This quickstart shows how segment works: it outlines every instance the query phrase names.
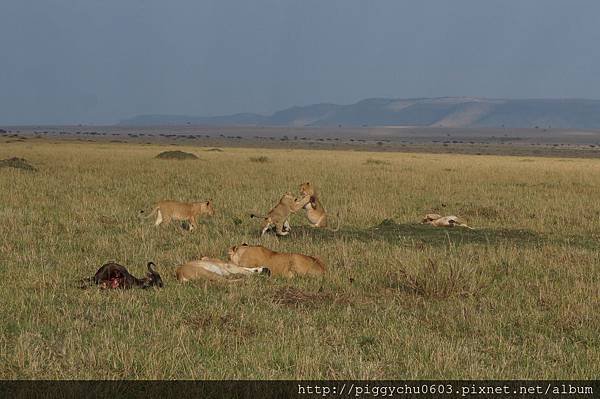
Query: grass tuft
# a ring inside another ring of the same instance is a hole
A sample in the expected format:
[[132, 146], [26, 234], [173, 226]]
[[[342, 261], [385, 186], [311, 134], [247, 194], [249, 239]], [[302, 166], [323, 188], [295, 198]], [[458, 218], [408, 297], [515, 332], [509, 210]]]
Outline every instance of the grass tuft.
[[390, 162], [382, 160], [370, 158], [365, 161], [366, 166], [367, 165], [389, 165], [390, 163]]
[[418, 269], [412, 272], [408, 271], [404, 268], [399, 268], [397, 273], [390, 275], [390, 287], [400, 289], [405, 291], [425, 298], [442, 299], [453, 297], [470, 297], [479, 296], [488, 285], [481, 278], [472, 267], [472, 265], [466, 264], [457, 259], [440, 263], [434, 259], [428, 258], [424, 267]]
[[252, 162], [259, 163], [266, 163], [270, 161], [268, 157], [266, 156], [257, 156], [255, 157], [251, 157], [248, 159]]
[[24, 158], [12, 157], [4, 160], [0, 160], [0, 168], [8, 167], [22, 170], [34, 172], [38, 170], [34, 167]]
[[195, 330], [209, 333], [213, 332], [226, 333], [233, 336], [244, 338], [248, 338], [256, 336], [258, 331], [256, 325], [248, 321], [249, 320], [240, 319], [239, 315], [235, 315], [227, 313], [221, 314], [209, 314], [201, 313], [187, 318], [184, 322]]
[[291, 286], [286, 286], [276, 290], [271, 297], [273, 303], [296, 307], [304, 306], [309, 307], [317, 307], [332, 304], [345, 304], [350, 303], [349, 299], [343, 295], [335, 295], [331, 293], [318, 292], [314, 293], [307, 292], [299, 288]]

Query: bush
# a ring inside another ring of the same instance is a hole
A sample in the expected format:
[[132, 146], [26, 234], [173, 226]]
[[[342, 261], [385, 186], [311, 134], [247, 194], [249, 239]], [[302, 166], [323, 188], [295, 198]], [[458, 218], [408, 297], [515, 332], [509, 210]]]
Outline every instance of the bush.
[[3, 159], [5, 160], [0, 160], [0, 168], [5, 167], [12, 167], [12, 168], [24, 170], [29, 171], [37, 171], [37, 169], [30, 164], [25, 159], [16, 157], [11, 157], [13, 158]]
[[365, 164], [368, 165], [387, 165], [390, 163], [387, 161], [370, 158], [366, 160]]
[[265, 156], [260, 156], [256, 157], [251, 157], [249, 158], [251, 162], [264, 163], [269, 162], [269, 158]]
[[155, 157], [158, 159], [167, 159], [184, 160], [199, 159], [196, 155], [189, 153], [177, 150], [173, 151], [168, 151], [162, 152]]
[[388, 276], [391, 287], [420, 296], [427, 298], [443, 299], [453, 297], [465, 297], [478, 296], [488, 285], [476, 271], [473, 265], [466, 264], [462, 261], [458, 259], [454, 259], [441, 265], [436, 261], [428, 258], [426, 266], [412, 273], [403, 268], [399, 268], [398, 272], [392, 276]]

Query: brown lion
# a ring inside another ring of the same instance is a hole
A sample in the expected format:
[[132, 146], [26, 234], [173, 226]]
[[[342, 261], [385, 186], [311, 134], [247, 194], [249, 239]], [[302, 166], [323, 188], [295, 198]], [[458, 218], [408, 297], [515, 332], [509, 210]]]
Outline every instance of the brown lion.
[[179, 282], [185, 282], [193, 280], [203, 280], [227, 282], [238, 281], [240, 279], [228, 279], [228, 277], [239, 277], [254, 274], [270, 274], [269, 269], [264, 267], [248, 268], [238, 266], [234, 264], [217, 259], [207, 257], [203, 257], [201, 260], [191, 261], [184, 264], [176, 268], [175, 273], [176, 277]]
[[289, 278], [296, 276], [320, 276], [324, 274], [326, 270], [326, 266], [319, 258], [296, 253], [281, 253], [273, 251], [262, 246], [250, 246], [245, 243], [240, 246], [234, 246], [229, 249], [229, 259], [235, 264], [242, 267], [250, 268], [265, 267], [269, 269], [272, 276], [281, 276]]
[[[155, 226], [160, 226], [163, 222], [168, 224], [171, 220], [182, 221], [188, 221], [191, 231], [197, 227], [196, 218], [198, 215], [209, 217], [213, 216], [215, 212], [211, 201], [197, 202], [190, 203], [174, 201], [160, 201], [155, 206], [151, 212], [144, 218], [148, 218], [155, 214], [156, 216]], [[140, 214], [144, 213], [143, 209]]]
[[421, 223], [424, 224], [430, 224], [435, 227], [446, 227], [450, 228], [455, 227], [462, 227], [473, 230], [473, 228], [469, 226], [464, 223], [456, 216], [446, 216], [442, 217], [441, 215], [437, 214], [426, 214]]
[[288, 219], [290, 214], [295, 212], [297, 210], [295, 207], [296, 200], [291, 193], [286, 192], [275, 206], [268, 212], [266, 216], [261, 216], [253, 214], [250, 215], [251, 218], [262, 218], [263, 220], [261, 227], [261, 237], [270, 228], [274, 226], [276, 230], [276, 234], [281, 236], [289, 234], [290, 228]]
[[[304, 209], [306, 210], [306, 215], [312, 227], [321, 228], [328, 228], [328, 220], [326, 211], [320, 201], [315, 187], [309, 182], [305, 182], [300, 185], [300, 192], [301, 198], [295, 201], [295, 210]], [[338, 223], [337, 228], [328, 230], [335, 231], [339, 231], [339, 214], [337, 218]]]

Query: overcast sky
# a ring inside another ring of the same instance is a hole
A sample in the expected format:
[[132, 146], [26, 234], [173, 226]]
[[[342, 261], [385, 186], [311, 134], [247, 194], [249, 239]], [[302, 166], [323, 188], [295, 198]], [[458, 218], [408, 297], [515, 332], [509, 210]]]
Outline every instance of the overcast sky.
[[325, 102], [348, 104], [368, 97], [394, 97], [475, 96], [521, 98], [554, 98], [561, 97], [600, 99], [600, 1], [591, 0], [225, 0], [0, 0], [0, 124], [110, 124], [137, 114], [182, 114], [204, 116], [244, 112], [270, 113], [289, 106]]

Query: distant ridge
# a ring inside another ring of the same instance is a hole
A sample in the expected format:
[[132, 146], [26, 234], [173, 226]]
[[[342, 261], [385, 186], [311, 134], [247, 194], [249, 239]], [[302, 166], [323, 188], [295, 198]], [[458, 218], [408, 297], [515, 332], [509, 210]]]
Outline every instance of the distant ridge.
[[297, 106], [278, 111], [269, 116], [250, 113], [244, 113], [222, 116], [208, 117], [177, 115], [141, 115], [120, 121], [119, 125], [139, 126], [158, 125], [213, 125], [218, 126], [233, 125], [290, 126], [340, 126], [349, 127], [372, 126], [414, 126], [468, 128], [485, 127], [530, 128], [539, 127], [592, 129], [600, 128], [600, 100], [568, 99], [495, 99], [472, 97], [441, 97], [435, 98], [397, 99], [381, 98], [366, 99], [350, 105], [341, 105], [324, 103], [305, 106]]

